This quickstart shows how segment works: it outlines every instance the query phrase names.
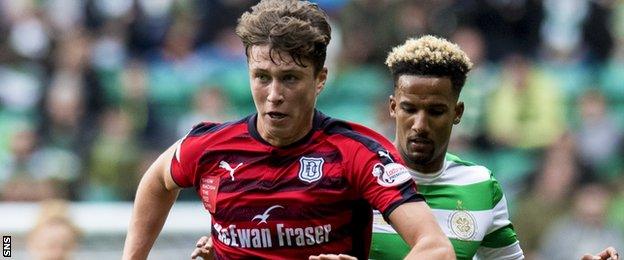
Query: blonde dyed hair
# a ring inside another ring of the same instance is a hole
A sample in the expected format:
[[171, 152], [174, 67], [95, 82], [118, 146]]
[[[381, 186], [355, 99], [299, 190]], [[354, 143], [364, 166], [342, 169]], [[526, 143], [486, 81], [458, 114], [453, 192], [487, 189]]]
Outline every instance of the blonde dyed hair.
[[419, 38], [413, 38], [409, 39], [403, 44], [392, 49], [387, 58], [385, 63], [394, 77], [396, 89], [396, 82], [401, 75], [415, 75], [445, 77], [449, 77], [452, 83], [454, 90], [459, 94], [465, 82], [468, 73], [471, 69], [473, 65], [465, 52], [461, 50], [459, 46], [443, 38], [437, 37], [431, 35], [427, 35]]

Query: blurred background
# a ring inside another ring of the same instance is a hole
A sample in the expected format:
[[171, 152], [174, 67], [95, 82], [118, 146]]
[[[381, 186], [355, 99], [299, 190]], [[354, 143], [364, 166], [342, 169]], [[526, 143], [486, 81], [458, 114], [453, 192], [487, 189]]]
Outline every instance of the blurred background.
[[[47, 239], [42, 234], [61, 233], [47, 238], [57, 242], [65, 235], [67, 243], [57, 247], [79, 259], [87, 257], [119, 258], [136, 186], [142, 174], [159, 153], [182, 136], [198, 121], [230, 121], [254, 112], [243, 46], [233, 32], [238, 17], [257, 1], [239, 0], [0, 0], [0, 234], [14, 236], [13, 255], [16, 259], [35, 259], [33, 252], [53, 249], [38, 248], [27, 241]], [[329, 80], [318, 102], [318, 109], [331, 116], [362, 123], [393, 139], [394, 129], [386, 104], [393, 85], [383, 62], [391, 47], [427, 33], [451, 39], [467, 52], [475, 65], [461, 94], [467, 108], [460, 126], [455, 127], [449, 152], [490, 168], [505, 190], [513, 221], [526, 254], [533, 259], [574, 259], [586, 252], [596, 252], [610, 244], [624, 252], [624, 134], [624, 0], [318, 0], [332, 20], [332, 39], [328, 53]], [[152, 254], [152, 259], [180, 259], [189, 255], [196, 239], [209, 231], [208, 218], [193, 190], [183, 191]], [[56, 231], [40, 232], [46, 227]]]

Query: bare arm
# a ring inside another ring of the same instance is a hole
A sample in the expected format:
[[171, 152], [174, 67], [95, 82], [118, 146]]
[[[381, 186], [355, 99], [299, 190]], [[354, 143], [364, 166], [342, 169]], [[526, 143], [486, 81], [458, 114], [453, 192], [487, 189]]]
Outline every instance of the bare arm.
[[398, 207], [390, 214], [389, 219], [393, 227], [412, 248], [406, 258], [407, 259], [455, 259], [455, 255], [451, 244], [438, 225], [428, 205], [424, 202], [412, 202], [403, 204]]
[[173, 157], [175, 150], [175, 144], [159, 156], [159, 157], [149, 168], [140, 181], [135, 199], [134, 206], [124, 247], [123, 260], [138, 259], [146, 259], [153, 244], [161, 230], [169, 212], [179, 193], [179, 188], [173, 180], [169, 172], [170, 162]]

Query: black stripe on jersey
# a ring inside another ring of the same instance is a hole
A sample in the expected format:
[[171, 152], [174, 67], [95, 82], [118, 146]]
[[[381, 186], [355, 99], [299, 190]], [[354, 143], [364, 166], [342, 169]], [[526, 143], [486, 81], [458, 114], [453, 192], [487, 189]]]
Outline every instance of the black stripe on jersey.
[[187, 136], [200, 136], [205, 134], [208, 133], [214, 132], [213, 128], [219, 125], [220, 124], [216, 123], [203, 122], [194, 126], [188, 134]]
[[396, 188], [400, 189], [401, 195], [401, 199], [394, 202], [388, 206], [386, 210], [382, 214], [386, 223], [390, 223], [389, 219], [389, 215], [400, 205], [405, 203], [412, 202], [425, 201], [425, 197], [421, 194], [416, 192], [415, 187], [411, 181], [407, 181]]
[[242, 119], [237, 121], [232, 121], [223, 123], [203, 122], [196, 125], [191, 130], [188, 135], [194, 137], [216, 132], [232, 125], [238, 124], [248, 121], [247, 117]]
[[[314, 140], [311, 138], [318, 129], [321, 124], [327, 117], [316, 109], [315, 108], [314, 113], [313, 120], [311, 129], [305, 136], [293, 143], [279, 148], [282, 149], [287, 149], [297, 147], [301, 145], [306, 144]], [[273, 146], [262, 138], [257, 128], [257, 122], [258, 114], [254, 114], [246, 118], [248, 126], [248, 131], [252, 137], [261, 143], [269, 146]]]
[[[329, 135], [338, 134], [342, 135], [346, 137], [354, 140], [362, 144], [369, 150], [379, 156], [380, 160], [384, 165], [395, 162], [397, 160], [387, 150], [387, 149], [378, 142], [358, 132], [353, 130], [347, 122], [330, 118], [327, 118], [323, 123], [324, 132]], [[390, 158], [384, 156], [380, 156], [379, 153], [381, 151], [390, 156]]]
[[226, 207], [221, 207], [212, 216], [217, 220], [225, 222], [248, 222], [259, 223], [259, 219], [253, 219], [256, 215], [263, 214], [269, 208], [276, 205], [282, 206], [282, 208], [276, 208], [270, 211], [270, 214], [267, 220], [269, 222], [277, 220], [282, 221], [295, 221], [305, 219], [315, 220], [319, 219], [323, 219], [347, 212], [349, 208], [353, 207], [354, 201], [345, 199], [333, 203], [317, 204], [303, 204], [293, 201], [286, 203], [275, 202], [271, 203], [267, 200], [266, 205], [258, 206], [248, 206]]
[[[224, 260], [233, 259], [233, 257], [231, 256], [226, 256], [228, 257], [219, 254], [216, 250], [212, 250], [214, 253], [214, 259], [217, 260]], [[247, 255], [243, 258], [246, 260], [263, 260], [263, 258], [259, 257], [251, 256]], [[215, 238], [220, 234], [216, 234], [213, 226], [212, 231], [213, 236], [216, 235]], [[216, 241], [212, 243], [221, 243], [217, 240], [219, 239], [215, 239]]]
[[370, 205], [367, 201], [363, 200], [359, 200], [352, 204], [353, 215], [352, 216], [351, 224], [353, 227], [352, 233], [353, 237], [352, 246], [353, 244], [352, 251], [348, 254], [354, 256], [358, 259], [365, 259], [369, 255], [365, 252], [368, 252], [370, 247], [371, 239], [370, 240], [372, 217], [372, 209]]
[[228, 178], [222, 179], [219, 189], [219, 193], [239, 193], [246, 192], [269, 193], [296, 191], [311, 189], [340, 191], [348, 189], [348, 183], [346, 179], [342, 177], [324, 177], [317, 181], [311, 184], [303, 182], [296, 175], [294, 178], [286, 179], [279, 179], [275, 181], [255, 179], [239, 179], [230, 182]]

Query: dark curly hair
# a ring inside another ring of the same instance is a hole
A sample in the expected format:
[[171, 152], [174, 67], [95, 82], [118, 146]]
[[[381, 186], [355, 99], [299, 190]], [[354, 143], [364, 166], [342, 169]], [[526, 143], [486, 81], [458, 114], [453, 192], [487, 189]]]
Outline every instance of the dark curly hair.
[[307, 1], [289, 0], [264, 0], [251, 8], [251, 12], [245, 12], [238, 21], [236, 32], [245, 46], [248, 58], [250, 48], [255, 45], [270, 45], [270, 58], [275, 63], [275, 56], [276, 50], [288, 53], [297, 65], [304, 67], [303, 60], [308, 59], [313, 63], [315, 75], [323, 68], [326, 56], [327, 46], [330, 41], [331, 30], [326, 13], [315, 4]]

